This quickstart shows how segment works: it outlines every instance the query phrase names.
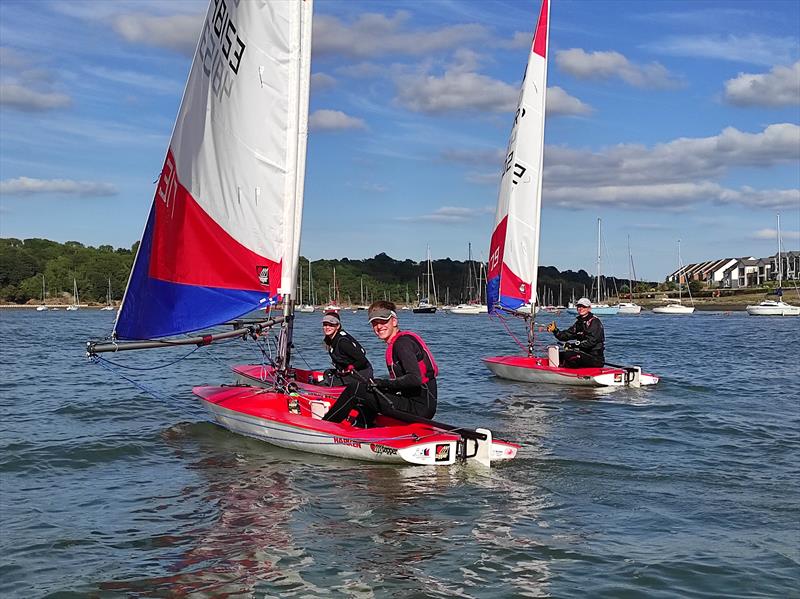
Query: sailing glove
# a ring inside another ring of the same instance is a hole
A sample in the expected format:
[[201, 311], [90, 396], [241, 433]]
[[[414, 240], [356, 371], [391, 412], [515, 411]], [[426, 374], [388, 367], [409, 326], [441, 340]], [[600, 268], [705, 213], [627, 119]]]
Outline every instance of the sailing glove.
[[556, 325], [555, 321], [554, 321], [547, 325], [546, 330], [551, 333], [555, 333], [558, 332], [558, 328]]
[[372, 380], [372, 388], [380, 390], [387, 390], [391, 388], [391, 381], [388, 379], [379, 379]]

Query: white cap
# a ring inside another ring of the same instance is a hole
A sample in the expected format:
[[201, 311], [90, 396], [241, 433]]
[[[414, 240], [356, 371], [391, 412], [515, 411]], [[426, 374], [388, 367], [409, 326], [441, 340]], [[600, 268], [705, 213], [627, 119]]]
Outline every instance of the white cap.
[[576, 306], [582, 306], [590, 308], [592, 307], [591, 301], [587, 298], [586, 297], [582, 297], [576, 302]]

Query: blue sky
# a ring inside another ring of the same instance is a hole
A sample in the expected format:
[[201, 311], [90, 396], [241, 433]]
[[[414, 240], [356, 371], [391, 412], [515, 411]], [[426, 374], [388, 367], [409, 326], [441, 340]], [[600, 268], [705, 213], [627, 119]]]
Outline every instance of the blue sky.
[[[541, 248], [541, 264], [594, 271], [597, 217], [603, 218], [604, 272], [627, 276], [626, 238], [629, 234], [638, 276], [659, 280], [675, 268], [678, 238], [684, 263], [729, 256], [767, 255], [775, 252], [775, 213], [780, 212], [784, 246], [797, 249], [800, 229], [800, 1], [603, 1], [556, 0], [552, 8]], [[373, 2], [316, 0], [315, 7], [312, 96], [302, 253], [310, 257], [368, 257], [383, 251], [396, 258], [422, 259], [429, 243], [433, 257], [465, 258], [469, 241], [476, 256], [488, 249], [502, 158], [539, 4], [538, 0]], [[0, 16], [0, 236], [129, 246], [140, 237], [169, 138], [207, 2], [199, 1], [1, 1]]]

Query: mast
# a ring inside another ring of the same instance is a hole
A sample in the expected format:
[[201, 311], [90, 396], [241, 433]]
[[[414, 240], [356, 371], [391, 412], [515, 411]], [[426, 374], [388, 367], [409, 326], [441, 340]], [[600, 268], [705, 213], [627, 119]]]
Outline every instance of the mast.
[[311, 262], [309, 258], [308, 261], [308, 303], [313, 306], [313, 296], [312, 277], [312, 273]]
[[682, 270], [682, 264], [680, 248], [680, 239], [678, 239], [678, 263], [679, 267], [678, 274], [679, 299], [679, 303], [682, 303], [682, 290], [681, 286]]
[[293, 193], [288, 195], [294, 201], [286, 201], [284, 209], [285, 222], [293, 224], [287, 228], [287, 254], [281, 277], [281, 287], [278, 291], [283, 297], [283, 312], [284, 320], [279, 338], [276, 362], [279, 371], [284, 375], [290, 367], [294, 317], [294, 284], [297, 278], [304, 193], [310, 87], [312, 23], [313, 0], [296, 3], [293, 24], [290, 33], [290, 49], [299, 56], [297, 72], [290, 72], [289, 88], [294, 87], [295, 101], [289, 108], [289, 130], [295, 127], [296, 137], [289, 140], [288, 149], [289, 158], [288, 167], [294, 170]]
[[601, 220], [599, 217], [597, 220], [598, 225], [597, 244], [597, 304], [601, 303], [600, 279], [601, 269], [601, 239], [600, 241], [601, 233]]
[[781, 245], [780, 222], [780, 213], [776, 214], [777, 226], [777, 285], [776, 294], [780, 297], [782, 294], [781, 285], [782, 287], [782, 266]]

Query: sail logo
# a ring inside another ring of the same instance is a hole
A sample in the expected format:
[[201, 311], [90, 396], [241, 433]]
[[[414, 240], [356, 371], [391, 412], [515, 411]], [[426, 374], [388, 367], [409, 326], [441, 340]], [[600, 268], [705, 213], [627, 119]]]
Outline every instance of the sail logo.
[[450, 444], [437, 444], [435, 451], [435, 462], [445, 462], [449, 461], [450, 455]]
[[268, 287], [270, 279], [269, 272], [269, 268], [266, 266], [257, 266], [259, 282], [263, 285]]
[[157, 189], [157, 197], [164, 203], [167, 208], [172, 208], [171, 217], [174, 213], [176, 196], [178, 187], [176, 171], [174, 159], [171, 152], [168, 152], [164, 166], [162, 170]]
[[[226, 0], [214, 0], [214, 8], [209, 15], [203, 27], [198, 46], [198, 53], [205, 75], [210, 78], [212, 92], [215, 97], [222, 101], [223, 96], [230, 97], [234, 78], [238, 73], [245, 50], [246, 45], [237, 34], [238, 30], [230, 14]], [[238, 7], [238, 0], [233, 1]]]

